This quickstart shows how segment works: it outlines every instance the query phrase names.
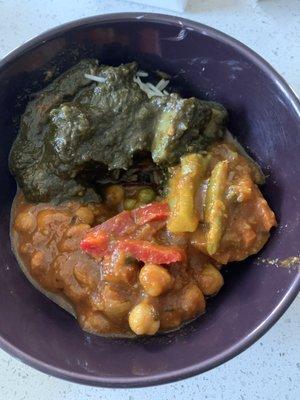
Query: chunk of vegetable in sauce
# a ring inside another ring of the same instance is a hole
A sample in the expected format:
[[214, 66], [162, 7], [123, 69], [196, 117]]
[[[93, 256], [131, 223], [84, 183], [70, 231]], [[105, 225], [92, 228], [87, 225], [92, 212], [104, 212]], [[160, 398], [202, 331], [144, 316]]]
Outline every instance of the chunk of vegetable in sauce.
[[139, 280], [147, 294], [154, 297], [158, 296], [165, 292], [172, 287], [174, 280], [169, 272], [163, 267], [159, 265], [155, 264], [145, 264], [141, 269], [139, 275]]
[[165, 203], [152, 203], [132, 211], [124, 211], [120, 213], [101, 224], [91, 229], [84, 238], [81, 243], [81, 248], [86, 251], [96, 256], [100, 256], [105, 254], [109, 247], [110, 239], [117, 239], [123, 236], [133, 234], [138, 227], [147, 223], [166, 220], [169, 213], [169, 206]]
[[139, 335], [154, 335], [158, 331], [160, 324], [159, 317], [153, 305], [148, 304], [145, 300], [134, 307], [131, 311], [129, 315], [129, 325], [133, 332]]
[[80, 243], [81, 249], [95, 256], [100, 256], [105, 254], [108, 248], [109, 244], [109, 236], [106, 232], [99, 230], [98, 231], [89, 233]]
[[220, 290], [224, 283], [224, 280], [222, 275], [218, 269], [214, 266], [211, 264], [205, 264], [201, 272], [198, 277], [198, 281], [203, 294], [207, 296], [216, 294]]
[[146, 263], [165, 264], [169, 264], [184, 261], [186, 257], [185, 251], [181, 248], [174, 246], [170, 246], [160, 245], [152, 242], [134, 239], [121, 239], [117, 246], [119, 250], [124, 252], [132, 256], [138, 260]]
[[209, 255], [213, 255], [217, 251], [225, 228], [226, 208], [224, 198], [224, 194], [228, 172], [228, 161], [220, 161], [214, 168], [210, 178], [205, 201], [205, 221], [208, 225], [207, 240], [207, 250]]
[[190, 284], [183, 293], [181, 300], [182, 307], [186, 316], [186, 318], [192, 318], [199, 314], [203, 313], [205, 309], [206, 302], [204, 296], [202, 292], [196, 284]]
[[170, 231], [174, 233], [183, 232], [194, 232], [198, 225], [199, 219], [199, 215], [196, 209], [195, 202], [195, 195], [198, 188], [205, 173], [206, 167], [206, 163], [204, 157], [198, 154], [191, 154], [181, 157], [180, 167], [176, 168], [174, 175], [170, 178], [168, 199], [171, 210], [171, 214], [167, 226]]
[[166, 220], [169, 215], [169, 207], [167, 203], [152, 203], [145, 206], [143, 206], [132, 211], [132, 215], [136, 224], [141, 225], [153, 221], [159, 221]]

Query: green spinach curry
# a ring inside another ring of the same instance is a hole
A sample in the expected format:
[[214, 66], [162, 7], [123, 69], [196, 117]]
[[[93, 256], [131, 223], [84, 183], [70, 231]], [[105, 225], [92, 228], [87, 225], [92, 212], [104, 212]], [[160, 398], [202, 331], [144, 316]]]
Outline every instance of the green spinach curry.
[[[136, 62], [117, 67], [99, 66], [96, 60], [84, 60], [66, 72], [38, 94], [34, 100], [30, 102], [22, 118], [19, 134], [12, 148], [10, 158], [10, 167], [27, 199], [35, 202], [68, 199], [73, 196], [81, 195], [88, 190], [81, 177], [85, 170], [102, 169], [107, 179], [118, 179], [122, 173], [132, 167], [134, 158], [142, 153], [151, 152], [154, 163], [161, 167], [177, 163], [181, 155], [190, 152], [202, 150], [209, 144], [223, 135], [227, 118], [227, 112], [222, 106], [211, 102], [201, 101], [195, 98], [183, 99], [177, 94], [166, 96], [149, 98], [134, 80], [138, 68]], [[86, 78], [85, 74], [95, 75], [104, 81], [99, 83]]]
[[270, 229], [276, 225], [275, 216], [257, 186], [265, 181], [259, 168], [245, 153], [237, 143], [226, 134], [227, 110], [220, 104], [200, 100], [194, 97], [186, 99], [162, 89], [167, 83], [160, 81], [156, 86], [141, 81], [147, 74], [138, 70], [137, 63], [132, 63], [115, 67], [99, 65], [96, 60], [83, 60], [56, 79], [29, 103], [21, 120], [20, 129], [11, 151], [10, 167], [19, 185], [12, 212], [11, 234], [13, 247], [20, 266], [28, 278], [38, 289], [75, 316], [84, 330], [101, 335], [120, 336], [152, 335], [176, 329], [204, 312], [208, 298], [216, 294], [224, 284], [221, 267], [232, 261], [239, 261], [259, 251], [268, 240]]

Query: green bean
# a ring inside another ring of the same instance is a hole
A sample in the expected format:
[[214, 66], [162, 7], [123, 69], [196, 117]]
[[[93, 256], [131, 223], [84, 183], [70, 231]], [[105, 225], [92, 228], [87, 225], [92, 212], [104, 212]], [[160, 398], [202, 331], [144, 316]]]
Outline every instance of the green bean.
[[205, 221], [208, 225], [207, 240], [207, 250], [209, 255], [213, 255], [217, 252], [225, 227], [224, 223], [226, 215], [226, 209], [223, 198], [226, 186], [226, 182], [228, 174], [228, 161], [221, 161], [217, 163], [212, 172], [207, 190], [205, 205]]

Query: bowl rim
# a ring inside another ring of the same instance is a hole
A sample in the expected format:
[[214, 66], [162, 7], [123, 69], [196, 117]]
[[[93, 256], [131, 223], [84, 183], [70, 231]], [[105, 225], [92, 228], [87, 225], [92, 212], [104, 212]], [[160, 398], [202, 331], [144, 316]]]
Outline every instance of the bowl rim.
[[[298, 274], [280, 302], [260, 325], [254, 328], [250, 334], [214, 357], [185, 368], [181, 368], [171, 372], [160, 372], [151, 376], [135, 377], [131, 378], [90, 376], [80, 373], [75, 373], [42, 361], [21, 350], [4, 338], [0, 336], [0, 347], [11, 355], [42, 372], [70, 381], [87, 385], [119, 388], [142, 387], [169, 383], [197, 375], [224, 363], [244, 351], [260, 338], [277, 322], [294, 300], [300, 290], [300, 274]], [[288, 99], [296, 114], [300, 117], [300, 101], [296, 94], [291, 87], [276, 71], [272, 66], [259, 55], [241, 42], [216, 29], [195, 21], [173, 15], [157, 13], [124, 12], [118, 13], [100, 14], [78, 19], [59, 25], [40, 34], [28, 40], [23, 44], [10, 52], [0, 60], [0, 70], [2, 70], [25, 53], [44, 42], [50, 40], [60, 34], [76, 28], [96, 25], [103, 22], [130, 22], [134, 21], [155, 22], [177, 26], [183, 29], [188, 29], [198, 31], [234, 48], [252, 61], [257, 67], [265, 72], [276, 84]]]

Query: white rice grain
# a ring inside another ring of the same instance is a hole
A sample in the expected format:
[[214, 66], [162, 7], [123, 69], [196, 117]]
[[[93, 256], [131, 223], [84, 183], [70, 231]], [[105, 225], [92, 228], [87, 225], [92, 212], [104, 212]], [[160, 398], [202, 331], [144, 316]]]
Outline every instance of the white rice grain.
[[87, 73], [84, 74], [85, 78], [101, 83], [103, 83], [107, 80], [105, 78], [89, 74], [85, 74]]

